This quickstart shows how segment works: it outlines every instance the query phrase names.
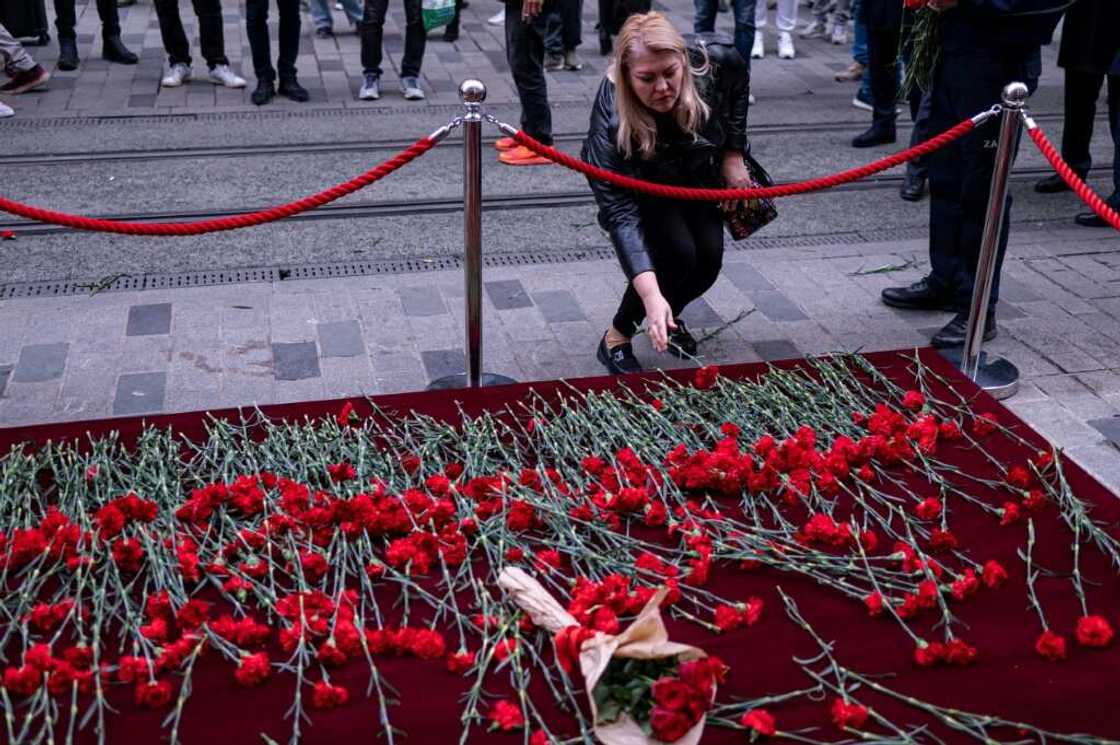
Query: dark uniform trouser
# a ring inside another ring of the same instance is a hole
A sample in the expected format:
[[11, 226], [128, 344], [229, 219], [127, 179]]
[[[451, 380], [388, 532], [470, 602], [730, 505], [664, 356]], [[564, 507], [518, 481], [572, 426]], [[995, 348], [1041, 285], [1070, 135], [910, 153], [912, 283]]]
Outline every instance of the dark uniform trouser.
[[[971, 300], [999, 133], [999, 117], [993, 117], [980, 127], [949, 145], [931, 154], [929, 162], [930, 210], [930, 282], [934, 290], [951, 297], [958, 310], [967, 311]], [[1003, 86], [1012, 81], [1025, 82], [1033, 93], [1038, 77], [1028, 77], [1029, 51], [1011, 58], [943, 53], [935, 71], [930, 106], [930, 135], [934, 136], [999, 102]], [[1007, 193], [991, 295], [990, 312], [994, 311], [998, 299], [1000, 275], [1008, 238], [1011, 198]]]
[[[271, 62], [271, 45], [268, 30], [269, 5], [272, 0], [246, 0], [246, 26], [253, 62], [255, 75], [258, 80], [275, 81], [277, 72]], [[297, 73], [296, 64], [299, 48], [301, 19], [298, 0], [276, 0], [279, 16], [279, 29], [278, 33], [279, 53], [277, 66], [281, 81], [295, 78]]]
[[1108, 89], [1107, 96], [1110, 131], [1114, 147], [1113, 158], [1113, 193], [1111, 199], [1113, 206], [1120, 206], [1120, 75], [1107, 75], [1068, 69], [1065, 72], [1065, 103], [1064, 126], [1061, 151], [1063, 157], [1076, 172], [1087, 173], [1092, 163], [1089, 147], [1093, 132], [1096, 103], [1102, 84], [1107, 76]]
[[[76, 40], [76, 17], [75, 0], [55, 0], [54, 4], [56, 15], [55, 23], [59, 39]], [[102, 34], [103, 38], [119, 37], [121, 32], [117, 7], [117, 0], [96, 0], [96, 5], [102, 25]]]
[[522, 110], [521, 119], [521, 129], [527, 134], [545, 144], [552, 145], [551, 113], [547, 98], [547, 86], [544, 70], [544, 43], [545, 19], [554, 9], [554, 0], [546, 0], [539, 15], [530, 23], [526, 23], [521, 19], [522, 5], [520, 1], [506, 3], [505, 30], [507, 59], [518, 94]]

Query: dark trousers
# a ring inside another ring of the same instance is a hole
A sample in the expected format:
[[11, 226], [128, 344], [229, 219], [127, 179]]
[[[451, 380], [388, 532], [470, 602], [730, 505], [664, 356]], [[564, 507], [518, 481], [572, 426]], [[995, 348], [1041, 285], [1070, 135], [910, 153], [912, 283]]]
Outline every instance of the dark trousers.
[[[755, 12], [757, 2], [767, 0], [729, 0], [732, 7], [734, 26], [734, 46], [744, 60], [749, 72], [751, 64], [751, 53], [755, 31]], [[698, 33], [713, 32], [718, 8], [718, 0], [694, 0], [694, 9], [693, 32]]]
[[506, 4], [505, 29], [507, 59], [518, 94], [521, 106], [521, 129], [527, 134], [545, 144], [552, 145], [551, 113], [547, 97], [547, 86], [544, 71], [544, 24], [541, 19], [553, 11], [554, 3], [546, 0], [539, 16], [530, 23], [524, 22], [521, 17], [522, 4], [511, 2]]
[[[929, 160], [931, 286], [952, 298], [958, 310], [967, 310], [971, 300], [999, 133], [999, 117], [995, 117], [964, 137], [932, 153]], [[943, 52], [934, 74], [930, 114], [930, 135], [936, 135], [1000, 101], [1002, 88], [1011, 81], [1025, 81], [1033, 93], [1038, 79], [1028, 75], [1029, 58], [1012, 60], [977, 56], [962, 56]], [[998, 299], [1001, 268], [1007, 244], [1012, 200], [1009, 192], [1006, 198], [989, 311], [993, 313]]]
[[[76, 40], [76, 21], [75, 0], [54, 0], [56, 19], [55, 24], [59, 39]], [[96, 5], [102, 25], [102, 38], [120, 37], [120, 26], [116, 0], [96, 0]]]
[[581, 21], [583, 0], [558, 0], [554, 9], [545, 20], [546, 27], [545, 36], [545, 48], [549, 53], [562, 54], [566, 51], [575, 49], [582, 43], [581, 28]]
[[[660, 291], [672, 308], [674, 317], [678, 317], [688, 304], [699, 297], [713, 285], [721, 270], [724, 248], [723, 221], [717, 205], [703, 202], [685, 202], [642, 197], [639, 203], [641, 222]], [[628, 336], [632, 336], [645, 317], [644, 303], [630, 282], [627, 287], [613, 321], [614, 328]]]
[[868, 62], [873, 110], [873, 125], [884, 128], [894, 127], [896, 106], [898, 98], [898, 80], [897, 61], [901, 27], [886, 27], [884, 28], [868, 28]]
[[[382, 50], [384, 21], [388, 10], [389, 0], [365, 0], [363, 18], [360, 25], [361, 47], [361, 59], [364, 72], [381, 75]], [[421, 6], [421, 0], [404, 0], [406, 22], [404, 55], [402, 59], [400, 75], [403, 77], [419, 77], [426, 44], [426, 32], [423, 25]]]
[[[246, 0], [246, 25], [255, 74], [258, 80], [275, 80], [277, 71], [272, 67], [270, 42], [268, 30], [269, 0]], [[279, 14], [279, 54], [277, 66], [281, 80], [296, 78], [296, 60], [298, 56], [301, 24], [299, 0], [276, 0]]]
[[1096, 104], [1102, 85], [1107, 77], [1107, 100], [1110, 130], [1113, 143], [1113, 193], [1110, 201], [1120, 206], [1120, 75], [1108, 75], [1065, 69], [1065, 103], [1064, 126], [1061, 150], [1062, 156], [1078, 173], [1087, 173], [1092, 164], [1089, 146], [1093, 133]]
[[[224, 36], [220, 0], [192, 0], [193, 7], [199, 21], [199, 31], [202, 56], [210, 68], [229, 64], [224, 51]], [[154, 4], [158, 19], [163, 43], [171, 65], [180, 64], [190, 65], [189, 43], [182, 24], [178, 0], [155, 0]]]

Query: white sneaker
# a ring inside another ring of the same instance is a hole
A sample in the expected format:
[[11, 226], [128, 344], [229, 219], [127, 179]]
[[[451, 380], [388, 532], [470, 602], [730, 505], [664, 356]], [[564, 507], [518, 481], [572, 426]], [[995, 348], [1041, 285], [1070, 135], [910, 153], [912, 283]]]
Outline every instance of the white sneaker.
[[6, 118], [14, 116], [15, 112], [12, 108], [6, 105], [2, 102], [0, 102], [0, 118]]
[[246, 80], [235, 74], [228, 65], [218, 65], [210, 70], [209, 77], [210, 81], [217, 85], [220, 85], [229, 88], [244, 88], [246, 85]]
[[749, 94], [748, 95], [748, 103], [753, 106], [756, 102], [755, 96], [751, 93]]
[[791, 34], [788, 32], [780, 32], [778, 42], [778, 56], [782, 59], [793, 59], [795, 56], [795, 51]]
[[182, 63], [176, 63], [170, 67], [168, 74], [161, 79], [161, 86], [170, 88], [179, 87], [191, 79], [192, 74], [190, 66]]
[[505, 9], [504, 7], [491, 17], [486, 20], [489, 25], [500, 26], [505, 24]]
[[826, 31], [824, 23], [818, 20], [814, 20], [806, 25], [799, 33], [799, 36], [804, 39], [824, 37], [826, 33]]
[[358, 96], [360, 100], [378, 100], [380, 97], [380, 81], [378, 75], [371, 73], [364, 73], [364, 81]]
[[755, 31], [754, 38], [751, 54], [751, 59], [762, 59], [764, 56], [764, 46], [763, 33], [760, 31]]
[[404, 98], [407, 100], [423, 100], [425, 95], [420, 85], [418, 78], [414, 77], [403, 77], [400, 82], [400, 88]]
[[835, 45], [845, 45], [848, 41], [848, 32], [846, 24], [837, 23], [833, 28], [831, 36], [831, 42]]

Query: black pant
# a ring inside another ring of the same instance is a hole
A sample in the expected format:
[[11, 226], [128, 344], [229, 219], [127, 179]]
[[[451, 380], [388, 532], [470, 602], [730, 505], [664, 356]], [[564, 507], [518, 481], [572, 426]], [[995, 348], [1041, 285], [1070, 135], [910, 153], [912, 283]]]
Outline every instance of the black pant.
[[[361, 45], [361, 59], [364, 72], [381, 75], [383, 27], [390, 0], [365, 0], [363, 18], [360, 25]], [[406, 22], [405, 45], [400, 74], [402, 78], [419, 76], [426, 43], [426, 32], [423, 25], [421, 5], [421, 0], [404, 0]]]
[[506, 3], [505, 28], [507, 61], [510, 67], [521, 105], [521, 129], [527, 134], [545, 144], [552, 145], [551, 113], [547, 97], [547, 86], [544, 71], [544, 18], [554, 10], [554, 1], [546, 0], [539, 16], [528, 24], [521, 19], [522, 6], [520, 0]]
[[[999, 133], [999, 118], [995, 117], [964, 137], [932, 153], [929, 160], [931, 286], [953, 298], [958, 311], [968, 310], [971, 300]], [[1033, 93], [1038, 79], [1028, 74], [1029, 55], [1003, 58], [959, 55], [943, 52], [934, 75], [931, 98], [930, 135], [940, 134], [966, 118], [988, 109], [1000, 100], [1002, 88], [1011, 81], [1025, 81]], [[1008, 239], [1012, 197], [1007, 193], [990, 301], [993, 313], [998, 300], [1001, 269]]]
[[[930, 113], [932, 98], [930, 91], [923, 92], [915, 86], [910, 95], [910, 108], [913, 125], [909, 146], [914, 147], [929, 139], [931, 134], [930, 129]], [[929, 156], [924, 156], [908, 162], [906, 168], [908, 173], [921, 177], [926, 178], [928, 171], [928, 162]]]
[[1113, 156], [1113, 194], [1110, 201], [1116, 205], [1120, 205], [1120, 75], [1108, 75], [1065, 69], [1065, 103], [1064, 126], [1061, 150], [1062, 155], [1072, 168], [1080, 173], [1087, 173], [1092, 164], [1089, 146], [1093, 132], [1097, 98], [1106, 77], [1108, 85], [1107, 101], [1110, 131], [1114, 147]]
[[[246, 28], [251, 50], [255, 74], [258, 80], [275, 81], [277, 70], [272, 67], [270, 42], [268, 30], [269, 0], [246, 0]], [[299, 0], [276, 0], [279, 13], [279, 56], [277, 65], [280, 79], [294, 79], [296, 75], [296, 60], [298, 56], [301, 24]]]
[[581, 21], [583, 0], [558, 0], [554, 9], [544, 20], [546, 24], [545, 41], [546, 50], [553, 54], [562, 54], [566, 51], [575, 49], [582, 43], [581, 28]]
[[[199, 32], [202, 55], [211, 69], [219, 65], [229, 65], [228, 60], [224, 52], [224, 38], [220, 0], [192, 0], [193, 7], [199, 21]], [[180, 64], [190, 65], [189, 43], [182, 24], [178, 0], [155, 0], [154, 4], [158, 19], [163, 43], [171, 65]]]
[[[76, 23], [75, 0], [54, 0], [56, 19], [55, 23], [59, 39], [76, 40]], [[96, 5], [102, 25], [102, 34], [103, 38], [119, 37], [121, 32], [116, 0], [96, 0]]]
[[[688, 304], [699, 297], [713, 285], [721, 270], [724, 248], [723, 221], [716, 204], [701, 202], [685, 202], [641, 197], [639, 204], [642, 227], [660, 290], [677, 318]], [[645, 317], [644, 303], [630, 282], [627, 287], [612, 323], [615, 329], [628, 336], [632, 336]]]
[[868, 28], [868, 48], [869, 70], [873, 109], [873, 124], [878, 127], [893, 127], [896, 119], [896, 105], [898, 97], [898, 78], [897, 61], [901, 27]]

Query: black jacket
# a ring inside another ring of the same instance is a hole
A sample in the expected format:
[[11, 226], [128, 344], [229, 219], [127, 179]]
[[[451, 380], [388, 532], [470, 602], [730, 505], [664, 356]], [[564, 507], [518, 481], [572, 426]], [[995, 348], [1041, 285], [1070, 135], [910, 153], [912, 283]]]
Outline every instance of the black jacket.
[[1058, 61], [1058, 65], [1066, 69], [1098, 74], [1120, 74], [1120, 2], [1116, 0], [1078, 0], [1065, 15]]
[[1012, 61], [1037, 55], [1039, 46], [1050, 43], [1055, 28], [1065, 9], [1071, 4], [1069, 0], [960, 0], [958, 6], [941, 14], [940, 36], [942, 52], [959, 56], [979, 59]]
[[[706, 50], [710, 71], [696, 80], [698, 92], [710, 108], [710, 115], [693, 140], [682, 133], [663, 136], [660, 130], [655, 155], [645, 161], [636, 153], [625, 159], [615, 146], [618, 124], [613, 83], [604, 78], [592, 110], [589, 131], [580, 156], [586, 162], [618, 173], [654, 182], [684, 186], [723, 187], [721, 172], [722, 152], [730, 150], [749, 152], [746, 130], [749, 84], [749, 74], [746, 64], [726, 35], [711, 33], [687, 37], [693, 64], [702, 64]], [[609, 233], [627, 279], [653, 269], [641, 225], [637, 193], [589, 178], [599, 209], [598, 222]]]

